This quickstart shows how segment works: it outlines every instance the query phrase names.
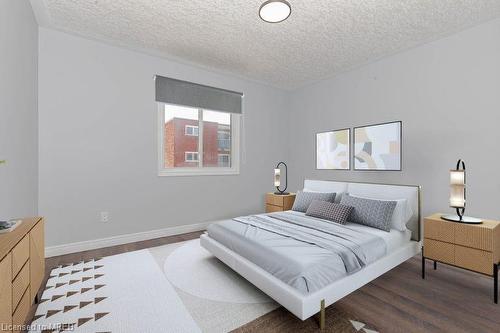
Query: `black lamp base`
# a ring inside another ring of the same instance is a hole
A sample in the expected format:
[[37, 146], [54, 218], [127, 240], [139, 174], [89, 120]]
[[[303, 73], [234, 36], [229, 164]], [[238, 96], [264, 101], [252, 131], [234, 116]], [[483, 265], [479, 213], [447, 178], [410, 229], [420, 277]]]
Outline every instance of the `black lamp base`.
[[482, 220], [477, 218], [465, 216], [461, 216], [463, 217], [461, 219], [460, 216], [456, 215], [444, 215], [440, 217], [442, 218], [441, 219], [453, 222], [468, 224], [482, 224], [483, 222]]
[[277, 192], [279, 191], [273, 193], [276, 195], [288, 195], [291, 193], [287, 192]]

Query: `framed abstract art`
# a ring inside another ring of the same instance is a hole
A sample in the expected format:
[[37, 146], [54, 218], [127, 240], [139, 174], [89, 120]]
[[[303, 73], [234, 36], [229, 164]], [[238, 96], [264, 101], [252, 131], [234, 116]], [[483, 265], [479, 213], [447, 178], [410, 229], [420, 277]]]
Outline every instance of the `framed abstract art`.
[[339, 130], [316, 133], [316, 169], [331, 170], [350, 170], [350, 149], [351, 133], [350, 129], [343, 129]]
[[402, 171], [402, 121], [392, 122], [354, 128], [354, 156], [353, 160], [354, 166], [354, 170], [370, 170], [393, 171]]

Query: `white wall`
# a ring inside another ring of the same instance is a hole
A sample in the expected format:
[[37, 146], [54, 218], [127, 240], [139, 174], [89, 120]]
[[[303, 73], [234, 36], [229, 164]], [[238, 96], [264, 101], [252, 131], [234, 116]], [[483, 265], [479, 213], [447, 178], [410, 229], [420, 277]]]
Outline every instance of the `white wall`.
[[[39, 211], [47, 220], [47, 242], [48, 246], [221, 219], [237, 215], [263, 211], [264, 191], [272, 190], [272, 173], [277, 160], [287, 159], [286, 146], [286, 135], [280, 135], [276, 125], [284, 122], [286, 94], [278, 89], [153, 57], [47, 29], [41, 28], [39, 38], [39, 83], [40, 165]], [[233, 90], [244, 92], [245, 158], [242, 162], [240, 176], [157, 177], [157, 108], [154, 98], [154, 82], [152, 77], [156, 74], [167, 76]], [[99, 222], [99, 211], [109, 211], [111, 220], [107, 225]]]
[[[468, 214], [500, 219], [500, 210], [496, 202], [500, 196], [500, 181], [496, 174], [500, 160], [498, 145], [500, 141], [500, 20], [495, 20], [446, 38], [396, 55], [293, 92], [286, 92], [263, 85], [111, 46], [47, 29], [40, 29], [39, 80], [40, 148], [39, 212], [47, 218], [47, 245], [55, 245], [214, 220], [263, 210], [263, 191], [271, 190], [272, 168], [279, 159], [289, 161], [291, 190], [299, 189], [304, 178], [364, 181], [423, 185], [423, 214], [448, 210], [448, 171], [459, 157], [465, 159], [468, 169]], [[239, 176], [157, 177], [157, 140], [153, 77], [156, 73], [162, 75], [245, 92], [245, 155]], [[363, 125], [394, 120], [403, 120], [403, 172], [317, 171], [314, 164], [314, 136], [319, 131]], [[109, 211], [112, 219], [107, 225], [99, 222], [99, 211]]]
[[12, 0], [1, 0], [0, 5], [0, 160], [7, 160], [7, 164], [0, 165], [0, 220], [18, 217], [31, 216], [37, 214], [37, 190], [38, 182], [37, 177], [38, 155], [37, 136], [37, 64], [38, 28], [28, 1]]
[[[423, 185], [423, 213], [451, 211], [448, 207], [449, 179], [448, 170], [454, 167], [458, 157], [466, 160], [468, 171], [468, 214], [500, 219], [500, 178], [498, 174], [500, 159], [500, 20], [495, 20], [441, 40], [384, 59], [358, 69], [294, 92], [290, 101], [290, 143], [292, 148], [290, 168], [293, 172], [292, 189], [299, 189], [304, 178], [412, 184]], [[314, 153], [315, 132], [384, 122], [393, 120], [403, 120], [403, 172], [329, 171], [315, 170]]]

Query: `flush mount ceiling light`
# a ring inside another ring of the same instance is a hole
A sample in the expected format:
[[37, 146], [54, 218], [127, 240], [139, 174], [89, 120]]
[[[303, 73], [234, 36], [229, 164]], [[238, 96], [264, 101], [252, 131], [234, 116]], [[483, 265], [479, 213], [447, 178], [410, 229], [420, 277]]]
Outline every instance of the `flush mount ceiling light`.
[[273, 23], [277, 23], [281, 22], [285, 20], [290, 16], [291, 12], [291, 6], [287, 1], [283, 0], [268, 0], [262, 4], [259, 10], [259, 14], [260, 18], [266, 22]]

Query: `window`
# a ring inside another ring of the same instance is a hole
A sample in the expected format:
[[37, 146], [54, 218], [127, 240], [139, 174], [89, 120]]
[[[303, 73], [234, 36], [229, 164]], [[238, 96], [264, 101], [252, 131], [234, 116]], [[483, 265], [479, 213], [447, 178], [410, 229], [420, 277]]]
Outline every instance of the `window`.
[[186, 125], [185, 128], [185, 135], [190, 136], [198, 136], [199, 134], [199, 128], [198, 126]]
[[160, 143], [160, 166], [159, 175], [164, 176], [179, 175], [208, 175], [235, 174], [239, 172], [238, 167], [239, 149], [238, 145], [239, 139], [239, 127], [240, 115], [223, 112], [159, 103]]
[[197, 162], [199, 161], [198, 152], [185, 152], [185, 162]]
[[230, 165], [230, 155], [228, 154], [219, 154], [218, 157], [218, 163], [219, 167], [229, 167]]
[[228, 128], [220, 128], [222, 129], [218, 131], [218, 146], [220, 150], [229, 150], [231, 145], [230, 134], [230, 132]]
[[155, 99], [158, 104], [158, 176], [220, 175], [230, 175], [239, 174], [240, 119], [243, 112], [243, 93], [157, 75], [155, 75]]

